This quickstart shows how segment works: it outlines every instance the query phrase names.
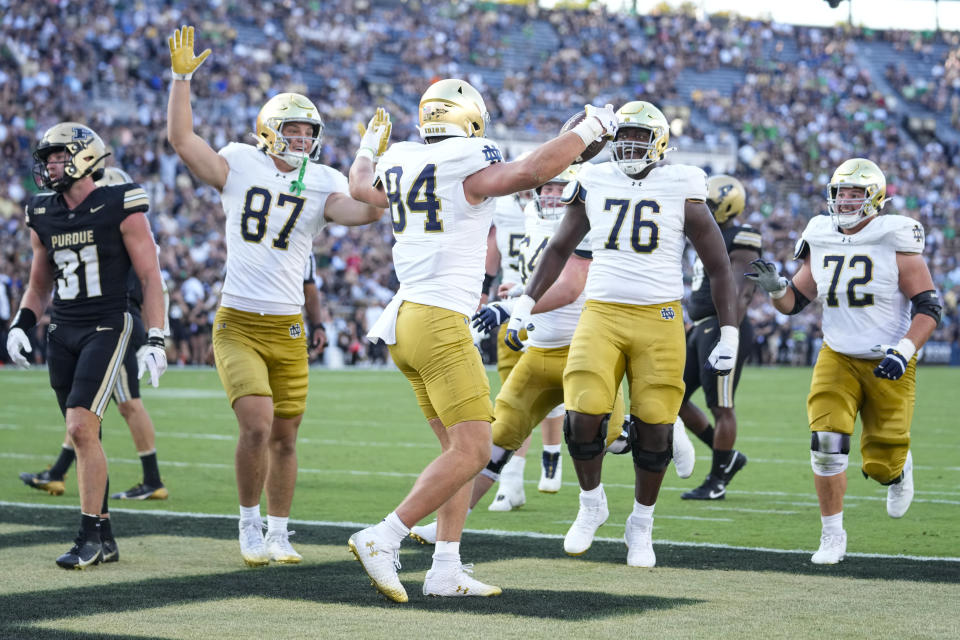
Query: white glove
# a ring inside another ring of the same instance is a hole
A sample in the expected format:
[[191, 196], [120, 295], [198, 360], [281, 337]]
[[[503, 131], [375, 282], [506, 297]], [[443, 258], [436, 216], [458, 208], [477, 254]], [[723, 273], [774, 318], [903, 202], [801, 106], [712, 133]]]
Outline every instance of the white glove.
[[728, 375], [735, 368], [739, 342], [739, 331], [737, 327], [725, 325], [720, 327], [720, 339], [708, 357], [704, 367], [707, 371], [720, 376]]
[[511, 349], [515, 351], [520, 351], [524, 350], [524, 344], [520, 337], [520, 332], [525, 328], [528, 332], [534, 330], [534, 325], [529, 321], [535, 302], [530, 296], [524, 294], [516, 299], [504, 339], [505, 344]]
[[585, 119], [570, 130], [575, 133], [583, 139], [584, 144], [588, 146], [601, 136], [611, 138], [615, 137], [618, 127], [618, 121], [612, 104], [608, 104], [601, 108], [591, 105], [586, 105], [584, 110], [586, 115]]
[[389, 113], [383, 108], [379, 106], [366, 128], [361, 123], [357, 126], [362, 137], [357, 155], [369, 158], [372, 162], [376, 162], [389, 146], [389, 140], [392, 129]]
[[746, 278], [756, 283], [762, 288], [774, 299], [779, 299], [785, 295], [789, 282], [785, 277], [781, 276], [773, 263], [762, 259], [756, 259], [750, 263], [756, 272], [744, 274]]
[[31, 353], [32, 349], [29, 339], [25, 332], [20, 327], [14, 327], [9, 330], [6, 344], [7, 352], [13, 363], [20, 367], [25, 368], [29, 368], [29, 362], [23, 353]]
[[162, 328], [151, 328], [148, 332], [147, 343], [137, 351], [138, 373], [138, 379], [143, 377], [145, 373], [149, 371], [151, 384], [154, 388], [158, 387], [159, 379], [167, 367], [167, 362]]

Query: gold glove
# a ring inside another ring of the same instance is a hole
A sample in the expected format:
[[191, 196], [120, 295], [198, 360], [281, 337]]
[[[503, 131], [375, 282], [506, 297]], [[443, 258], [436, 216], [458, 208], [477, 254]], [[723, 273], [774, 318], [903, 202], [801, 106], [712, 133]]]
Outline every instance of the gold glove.
[[212, 52], [208, 48], [198, 56], [194, 57], [194, 27], [184, 25], [173, 34], [168, 40], [169, 44], [173, 77], [179, 80], [190, 80], [193, 74]]
[[360, 148], [358, 155], [363, 154], [375, 162], [386, 150], [389, 145], [389, 140], [392, 129], [389, 113], [383, 107], [378, 107], [375, 114], [366, 127], [362, 123], [358, 123], [358, 130], [361, 136]]

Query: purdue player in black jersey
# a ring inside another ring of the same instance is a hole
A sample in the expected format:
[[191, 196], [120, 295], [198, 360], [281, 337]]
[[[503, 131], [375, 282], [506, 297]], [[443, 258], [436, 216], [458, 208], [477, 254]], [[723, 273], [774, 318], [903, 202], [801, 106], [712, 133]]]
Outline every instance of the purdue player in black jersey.
[[[132, 267], [127, 277], [127, 293], [128, 307], [133, 323], [129, 345], [112, 395], [119, 411], [129, 427], [142, 467], [143, 481], [126, 491], [110, 494], [113, 499], [166, 499], [169, 494], [160, 477], [155, 446], [155, 430], [151, 419], [140, 397], [137, 358], [137, 352], [146, 345], [147, 337], [142, 319], [143, 293], [141, 283]], [[50, 468], [37, 473], [25, 472], [19, 474], [20, 479], [28, 486], [45, 491], [52, 495], [62, 495], [65, 489], [65, 476], [76, 457], [70, 437], [66, 435], [57, 459]], [[103, 177], [95, 181], [97, 186], [132, 184], [132, 178], [121, 169], [110, 167], [104, 170]], [[167, 308], [167, 292], [164, 284], [164, 308]]]
[[29, 282], [7, 340], [8, 352], [16, 364], [27, 365], [23, 352], [30, 350], [25, 331], [31, 329], [44, 311], [56, 282], [47, 351], [48, 373], [76, 453], [81, 510], [81, 529], [73, 547], [56, 560], [62, 568], [79, 568], [119, 558], [107, 514], [107, 464], [99, 438], [102, 415], [117, 380], [130, 339], [132, 320], [127, 310], [127, 275], [132, 265], [144, 287], [144, 314], [149, 327], [147, 343], [138, 355], [139, 371], [149, 371], [154, 385], [166, 367], [162, 333], [163, 315], [162, 287], [154, 240], [145, 215], [149, 205], [145, 191], [136, 184], [96, 187], [94, 180], [101, 177], [107, 150], [98, 135], [85, 125], [66, 121], [46, 131], [34, 153], [34, 176], [43, 192], [33, 196], [26, 206], [25, 221], [30, 228], [33, 253]]
[[[727, 175], [716, 175], [708, 179], [707, 204], [720, 227], [728, 252], [737, 287], [738, 317], [740, 324], [740, 342], [734, 375], [720, 377], [705, 370], [703, 365], [718, 339], [719, 325], [711, 294], [710, 280], [698, 258], [695, 264], [691, 295], [687, 309], [694, 326], [687, 335], [687, 355], [684, 377], [686, 388], [679, 415], [687, 427], [713, 450], [711, 471], [700, 486], [681, 495], [683, 499], [708, 500], [723, 499], [730, 480], [747, 462], [747, 457], [733, 448], [736, 436], [736, 419], [734, 409], [734, 393], [752, 341], [752, 328], [745, 314], [756, 286], [743, 276], [752, 261], [761, 256], [761, 234], [748, 225], [737, 225], [735, 219], [745, 208], [745, 190], [739, 180]], [[690, 401], [692, 393], [702, 387], [709, 408], [714, 416], [716, 428], [710, 426], [708, 416]]]

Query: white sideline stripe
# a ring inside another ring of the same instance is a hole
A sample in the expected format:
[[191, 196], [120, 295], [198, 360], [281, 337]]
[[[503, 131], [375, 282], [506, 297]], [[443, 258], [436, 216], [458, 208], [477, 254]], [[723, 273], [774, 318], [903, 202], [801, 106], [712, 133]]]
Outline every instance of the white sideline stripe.
[[[299, 467], [297, 473], [331, 475], [373, 476], [407, 478], [417, 478], [421, 473], [358, 470], [344, 469], [322, 469]], [[162, 465], [180, 468], [235, 469], [233, 464], [172, 461], [164, 459]], [[770, 491], [738, 491], [737, 494], [746, 495], [814, 499], [814, 494], [791, 493]], [[0, 459], [49, 460], [50, 456], [46, 455], [0, 452]], [[845, 499], [849, 507], [858, 500], [871, 501], [886, 501], [886, 496], [865, 496], [846, 494]], [[960, 500], [931, 499], [914, 497], [913, 503], [929, 503], [953, 505], [960, 505]], [[108, 462], [141, 466], [140, 459], [110, 458]], [[604, 487], [634, 490], [634, 484], [604, 483]], [[810, 503], [785, 501], [782, 503], [793, 506], [817, 506], [815, 502]], [[689, 489], [683, 487], [671, 487], [661, 487], [661, 491], [681, 492]], [[563, 482], [562, 485], [579, 489], [579, 485], [574, 482]], [[532, 485], [537, 484], [539, 480], [524, 480], [524, 484]], [[794, 512], [784, 511], [769, 511], [771, 513], [789, 514]], [[928, 492], [916, 491], [917, 496]], [[946, 495], [958, 495], [953, 493]]]
[[[799, 554], [810, 555], [813, 551], [800, 549], [781, 549], [765, 547], [752, 547], [714, 543], [662, 540], [655, 540], [654, 545], [746, 551], [785, 554]], [[239, 520], [239, 515], [215, 514], [144, 509], [111, 508], [110, 512], [201, 519]], [[508, 531], [493, 529], [463, 529], [467, 533], [490, 536], [538, 539], [563, 540], [564, 536], [559, 534], [549, 534], [525, 531]], [[899, 554], [883, 554], [848, 552], [845, 556], [852, 557], [887, 559], [897, 559], [927, 562], [953, 562], [960, 563], [960, 557], [922, 556]], [[375, 524], [359, 522], [289, 519], [290, 524], [311, 526], [345, 528], [365, 528]], [[4, 501], [0, 501], [0, 507], [12, 507], [76, 511], [76, 505], [54, 505]], [[623, 544], [623, 537], [595, 537], [595, 541], [609, 542]]]

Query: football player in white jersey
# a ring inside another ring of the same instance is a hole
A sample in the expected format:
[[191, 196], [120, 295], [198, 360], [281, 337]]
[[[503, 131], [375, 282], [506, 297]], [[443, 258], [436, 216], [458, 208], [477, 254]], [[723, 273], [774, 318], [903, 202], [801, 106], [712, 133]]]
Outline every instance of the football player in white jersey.
[[636, 474], [635, 502], [625, 530], [628, 566], [655, 566], [652, 538], [653, 511], [665, 470], [671, 460], [673, 431], [684, 390], [685, 339], [680, 300], [683, 296], [682, 257], [685, 234], [695, 247], [711, 280], [720, 328], [719, 342], [707, 360], [707, 367], [723, 376], [734, 369], [738, 342], [735, 287], [723, 238], [705, 202], [706, 177], [703, 171], [693, 166], [660, 164], [669, 142], [669, 127], [663, 114], [649, 102], [633, 101], [617, 110], [619, 125], [610, 162], [585, 165], [563, 194], [568, 208], [559, 229], [542, 253], [538, 266], [513, 310], [505, 340], [516, 349], [522, 327], [535, 336], [537, 319], [529, 317], [531, 310], [556, 279], [573, 250], [589, 232], [593, 256], [586, 286], [587, 300], [571, 344], [564, 375], [565, 437], [581, 487], [580, 510], [563, 543], [568, 555], [581, 555], [590, 547], [596, 531], [610, 515], [600, 478], [609, 422], [621, 380], [627, 374], [630, 394], [631, 448]]
[[[510, 351], [520, 355], [497, 396], [494, 411], [492, 456], [488, 464], [474, 480], [470, 507], [474, 508], [495, 482], [502, 481], [496, 500], [504, 490], [503, 478], [509, 464], [528, 444], [531, 432], [541, 420], [546, 422], [559, 405], [562, 426], [563, 374], [571, 341], [585, 301], [584, 288], [592, 255], [588, 241], [584, 240], [566, 263], [558, 279], [534, 308], [537, 331], [531, 333], [523, 352]], [[531, 275], [543, 250], [558, 227], [565, 208], [559, 201], [564, 185], [575, 179], [576, 167], [570, 167], [539, 189], [538, 197], [527, 205], [525, 235], [519, 246], [519, 274], [523, 283]], [[503, 321], [501, 314], [488, 309], [477, 313], [472, 320], [476, 329], [487, 332]], [[433, 544], [436, 539], [436, 522], [412, 528], [411, 537], [425, 544]], [[625, 415], [622, 394], [618, 394], [613, 416], [616, 424], [621, 424]], [[517, 298], [510, 298], [497, 303], [507, 318]], [[618, 437], [619, 432], [610, 429], [607, 438], [608, 445]], [[559, 443], [556, 458], [560, 456]]]
[[886, 180], [880, 168], [869, 159], [855, 158], [843, 162], [834, 173], [828, 186], [828, 215], [813, 216], [798, 243], [795, 258], [803, 262], [791, 281], [780, 275], [773, 264], [761, 259], [752, 263], [756, 272], [748, 275], [770, 294], [774, 306], [784, 314], [796, 314], [815, 298], [823, 304], [823, 344], [814, 368], [807, 405], [811, 436], [811, 460], [822, 519], [821, 543], [811, 562], [818, 564], [835, 564], [844, 559], [848, 539], [842, 521], [850, 440], [858, 412], [862, 423], [860, 446], [863, 474], [887, 486], [887, 512], [894, 519], [905, 515], [914, 494], [910, 432], [915, 399], [915, 352], [924, 345], [940, 321], [942, 307], [923, 256], [924, 230], [918, 221], [899, 215], [879, 215], [885, 200]]
[[[526, 235], [525, 210], [531, 207], [531, 198], [521, 198], [521, 193], [497, 198], [492, 231], [495, 242], [488, 238], [488, 262], [491, 254], [498, 256], [501, 275], [501, 290], [520, 286], [522, 276], [518, 270], [522, 242]], [[562, 483], [561, 431], [563, 407], [559, 405], [544, 418], [541, 428], [543, 444], [541, 471], [538, 491], [556, 494]], [[510, 511], [526, 504], [523, 480], [527, 452], [531, 443], [530, 436], [508, 461], [499, 475], [499, 486], [495, 497], [488, 507], [490, 511]], [[497, 337], [497, 369], [502, 387], [521, 354], [507, 347], [503, 340], [509, 315], [501, 305], [494, 303], [477, 312], [490, 317], [492, 321], [500, 325]], [[536, 188], [533, 197], [540, 201], [553, 199], [557, 201], [565, 182], [555, 179]], [[522, 159], [525, 154], [521, 154], [517, 159]]]
[[[213, 341], [217, 369], [239, 424], [239, 434], [235, 462], [240, 508], [239, 537], [242, 557], [249, 566], [266, 565], [270, 560], [294, 564], [302, 559], [289, 543], [287, 526], [297, 472], [296, 435], [305, 407], [308, 379], [307, 347], [301, 312], [304, 302], [303, 275], [314, 237], [328, 220], [349, 226], [372, 223], [382, 215], [383, 208], [355, 201], [349, 195], [346, 177], [333, 169], [317, 163], [323, 124], [317, 109], [305, 96], [287, 92], [271, 98], [260, 111], [256, 123], [257, 146], [233, 142], [217, 152], [194, 132], [189, 79], [210, 53], [209, 49], [194, 57], [194, 27], [183, 26], [169, 40], [173, 76], [168, 105], [167, 135], [169, 142], [196, 178], [220, 191], [226, 220], [227, 264], [221, 302], [215, 318]], [[267, 497], [268, 533], [264, 538], [259, 503], [265, 487]], [[378, 131], [389, 136], [389, 126]]]
[[467, 324], [480, 303], [487, 239], [494, 207], [493, 198], [533, 188], [561, 172], [595, 139], [615, 133], [616, 119], [611, 108], [586, 107], [586, 118], [574, 129], [539, 147], [523, 161], [504, 163], [498, 145], [484, 137], [488, 116], [482, 96], [470, 84], [455, 78], [433, 83], [422, 96], [419, 106], [420, 133], [426, 143], [402, 142], [392, 145], [374, 166], [374, 153], [361, 150], [350, 170], [350, 192], [359, 200], [391, 208], [395, 241], [392, 255], [401, 287], [367, 337], [386, 342], [395, 363], [412, 385], [423, 413], [440, 442], [442, 454], [427, 466], [404, 501], [379, 524], [351, 535], [349, 545], [378, 590], [397, 602], [408, 600], [397, 571], [400, 544], [412, 526], [432, 512], [438, 511], [438, 540], [432, 569], [427, 573], [423, 587], [424, 595], [451, 596], [496, 596], [501, 590], [471, 578], [460, 563], [459, 542], [470, 496], [470, 482], [490, 458], [492, 409], [488, 379]]

